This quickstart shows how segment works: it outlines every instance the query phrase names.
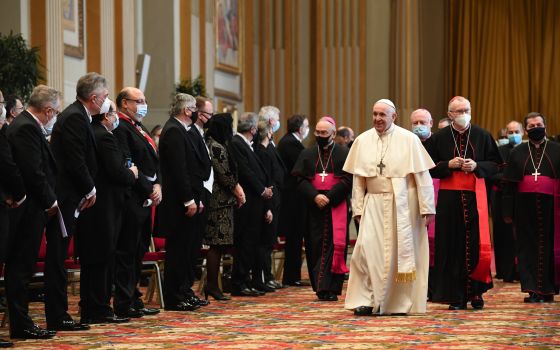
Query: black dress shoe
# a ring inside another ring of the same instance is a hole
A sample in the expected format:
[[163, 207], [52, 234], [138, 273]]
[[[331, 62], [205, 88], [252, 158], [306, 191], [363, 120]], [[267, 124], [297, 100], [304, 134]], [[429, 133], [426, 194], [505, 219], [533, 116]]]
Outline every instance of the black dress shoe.
[[57, 333], [44, 329], [43, 329], [36, 325], [33, 325], [31, 328], [19, 330], [15, 330], [10, 332], [10, 337], [20, 339], [49, 339], [53, 337]]
[[58, 331], [82, 331], [89, 330], [90, 326], [87, 324], [78, 323], [71, 319], [68, 319], [60, 321], [56, 326], [52, 327], [48, 326], [49, 330]]
[[185, 302], [180, 302], [177, 304], [169, 306], [167, 304], [164, 309], [168, 311], [192, 311], [196, 310], [201, 307], [198, 305], [193, 305], [189, 303]]
[[271, 292], [275, 292], [276, 290], [275, 288], [267, 286], [267, 285], [260, 283], [258, 284], [253, 285], [253, 288], [259, 291], [267, 293]]
[[531, 292], [529, 293], [529, 297], [525, 297], [524, 300], [525, 303], [542, 303], [545, 301], [543, 296], [537, 293]]
[[255, 290], [248, 288], [242, 288], [244, 289], [234, 290], [232, 291], [231, 295], [234, 296], [254, 297], [262, 295], [263, 294], [261, 294]]
[[116, 315], [122, 318], [140, 318], [144, 316], [144, 313], [140, 310], [131, 307], [127, 310], [122, 312], [121, 311], [117, 312], [115, 312]]
[[253, 288], [250, 288], [250, 289], [252, 292], [257, 294], [257, 296], [262, 296], [266, 294], [266, 292], [264, 291]]
[[277, 289], [281, 289], [284, 288], [284, 284], [283, 286], [280, 282], [273, 280], [271, 280], [267, 282], [266, 285], [267, 286], [271, 288]]
[[199, 297], [195, 295], [190, 295], [192, 296], [187, 296], [185, 301], [193, 305], [206, 306], [210, 304], [211, 303], [207, 300], [203, 300], [199, 298]]
[[0, 339], [0, 348], [6, 348], [11, 347], [15, 344], [13, 342], [7, 341], [3, 339]]
[[155, 315], [160, 313], [160, 309], [156, 308], [150, 308], [144, 307], [138, 310], [144, 314], [144, 315], [148, 316]]
[[472, 297], [471, 302], [471, 306], [475, 309], [479, 309], [477, 310], [483, 309], [484, 305], [484, 301], [481, 295], [476, 295]]
[[130, 318], [124, 317], [120, 317], [116, 315], [110, 315], [106, 316], [87, 318], [81, 318], [80, 322], [83, 324], [101, 324], [120, 323], [125, 323], [130, 321]]
[[451, 310], [466, 310], [467, 308], [467, 307], [466, 303], [453, 303], [449, 305], [448, 309]]
[[296, 281], [288, 284], [291, 286], [300, 287], [310, 286], [310, 284], [309, 282], [300, 280], [301, 281]]
[[359, 316], [368, 316], [372, 315], [373, 311], [373, 307], [367, 306], [360, 306], [354, 309], [354, 315]]

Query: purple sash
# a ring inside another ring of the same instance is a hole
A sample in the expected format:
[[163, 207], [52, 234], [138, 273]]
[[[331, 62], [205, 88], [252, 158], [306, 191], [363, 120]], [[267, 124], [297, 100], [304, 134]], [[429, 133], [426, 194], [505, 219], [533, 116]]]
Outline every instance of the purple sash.
[[560, 285], [560, 180], [551, 178], [546, 176], [538, 176], [537, 181], [535, 181], [535, 177], [531, 175], [526, 175], [518, 185], [517, 192], [532, 193], [539, 193], [553, 196], [554, 200], [554, 208], [553, 212], [554, 218], [554, 267], [555, 283]]
[[[428, 226], [429, 253], [429, 266], [432, 267], [435, 265], [435, 218]], [[440, 180], [438, 179], [432, 178], [434, 190], [434, 204], [436, 208], [437, 206]]]
[[[331, 273], [342, 274], [346, 273], [350, 270], [346, 266], [344, 253], [345, 253], [347, 243], [346, 242], [347, 217], [348, 211], [346, 201], [343, 201], [336, 206], [331, 206], [332, 219], [333, 241], [334, 249], [331, 269]], [[336, 178], [333, 173], [328, 173], [328, 175], [323, 178], [320, 174], [316, 174], [311, 183], [318, 190], [322, 190], [327, 191], [331, 189], [340, 181]]]

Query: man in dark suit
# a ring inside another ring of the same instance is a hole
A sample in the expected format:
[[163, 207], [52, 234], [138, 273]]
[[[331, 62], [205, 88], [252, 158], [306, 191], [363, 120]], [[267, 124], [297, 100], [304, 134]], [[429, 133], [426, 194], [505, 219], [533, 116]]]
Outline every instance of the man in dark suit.
[[152, 207], [160, 204], [162, 197], [159, 170], [159, 159], [157, 147], [142, 123], [148, 111], [145, 95], [141, 90], [133, 87], [125, 87], [118, 95], [116, 101], [119, 112], [120, 124], [113, 132], [128, 159], [138, 167], [139, 174], [138, 179], [132, 189], [131, 197], [125, 202], [122, 227], [118, 239], [115, 266], [115, 293], [113, 303], [114, 311], [118, 316], [135, 318], [159, 313], [159, 309], [145, 307], [141, 299], [142, 295], [136, 287], [140, 278], [143, 257], [149, 247], [152, 229]]
[[[273, 140], [270, 141], [266, 149], [268, 156], [272, 164], [272, 174], [271, 178], [273, 189], [273, 195], [271, 204], [273, 216], [271, 224], [266, 227], [263, 244], [265, 249], [263, 250], [264, 254], [262, 258], [264, 263], [264, 279], [266, 291], [282, 288], [284, 286], [275, 280], [272, 274], [272, 261], [271, 256], [274, 244], [277, 242], [278, 234], [278, 226], [280, 215], [281, 201], [281, 190], [283, 187], [284, 178], [287, 171], [285, 166], [278, 152]], [[277, 107], [271, 106], [263, 106], [259, 112], [259, 119], [263, 121], [269, 126], [273, 133], [277, 133], [280, 128], [280, 111]]]
[[195, 175], [199, 177], [204, 177], [203, 188], [200, 192], [200, 201], [202, 209], [198, 218], [198, 224], [193, 232], [194, 240], [190, 247], [189, 260], [189, 268], [186, 283], [184, 290], [187, 296], [188, 302], [195, 305], [205, 306], [209, 304], [207, 300], [202, 300], [196, 295], [192, 289], [195, 280], [197, 264], [200, 258], [200, 251], [207, 221], [208, 213], [205, 207], [208, 203], [210, 198], [214, 179], [209, 152], [204, 139], [204, 126], [213, 115], [213, 104], [206, 98], [199, 96], [195, 98], [196, 102], [195, 106], [196, 110], [191, 116], [192, 123], [188, 131], [188, 135], [191, 140], [194, 147], [194, 153], [199, 164], [194, 171], [200, 173]]
[[257, 132], [258, 115], [254, 113], [245, 113], [238, 118], [237, 133], [231, 141], [231, 150], [233, 158], [238, 163], [239, 182], [246, 194], [246, 204], [235, 211], [234, 226], [234, 244], [235, 248], [232, 281], [232, 295], [241, 296], [257, 296], [265, 293], [252, 288], [253, 283], [258, 283], [263, 277], [250, 275], [262, 271], [261, 258], [255, 256], [259, 240], [263, 233], [263, 226], [265, 218], [265, 205], [264, 200], [272, 198], [273, 194], [272, 187], [267, 187], [268, 180], [264, 168], [252, 149], [251, 143]]
[[291, 175], [291, 171], [302, 150], [305, 148], [302, 142], [307, 136], [309, 132], [309, 123], [307, 118], [302, 115], [294, 115], [288, 119], [287, 132], [278, 143], [278, 151], [287, 169], [284, 180], [284, 186], [282, 190], [282, 200], [280, 213], [279, 232], [285, 235], [285, 248], [284, 271], [282, 283], [286, 285], [299, 286], [307, 285], [307, 283], [301, 281], [302, 249], [303, 230], [302, 229], [300, 199], [297, 189], [297, 178]]
[[45, 306], [48, 329], [71, 331], [87, 330], [90, 326], [74, 322], [68, 312], [67, 281], [67, 273], [64, 267], [64, 262], [67, 257], [68, 248], [71, 238], [76, 232], [76, 228], [80, 213], [89, 209], [96, 203], [96, 188], [94, 184], [94, 178], [97, 172], [96, 145], [90, 123], [92, 115], [108, 112], [109, 106], [107, 82], [103, 76], [92, 72], [83, 76], [78, 80], [76, 88], [76, 101], [67, 107], [60, 115], [53, 129], [51, 140], [51, 146], [59, 168], [56, 189], [61, 212], [66, 226], [67, 238], [60, 232], [59, 227], [55, 221], [51, 221], [47, 227], [47, 248], [45, 272], [45, 285], [46, 293]]
[[90, 324], [97, 323], [118, 323], [127, 322], [129, 318], [118, 317], [114, 313], [110, 305], [112, 285], [112, 277], [116, 247], [116, 243], [121, 226], [123, 206], [132, 186], [138, 177], [137, 167], [126, 162], [125, 156], [112, 132], [119, 125], [119, 118], [115, 106], [112, 102], [108, 113], [92, 116], [92, 127], [96, 143], [96, 154], [98, 165], [98, 171], [95, 177], [95, 183], [97, 191], [96, 205], [83, 213], [78, 221], [76, 246], [81, 265], [80, 288], [80, 304], [81, 322]]
[[165, 193], [164, 199], [159, 210], [159, 232], [166, 234], [166, 253], [164, 273], [165, 284], [163, 293], [166, 310], [181, 311], [193, 311], [201, 306], [192, 296], [186, 288], [190, 288], [193, 257], [193, 245], [196, 245], [201, 225], [202, 213], [205, 205], [202, 199], [205, 190], [203, 183], [209, 177], [210, 171], [206, 166], [208, 154], [199, 154], [195, 140], [189, 133], [196, 115], [196, 99], [190, 95], [179, 93], [175, 97], [170, 113], [170, 117], [163, 129], [160, 139], [161, 169], [163, 186]]
[[[19, 207], [26, 199], [25, 189], [20, 172], [13, 160], [11, 149], [6, 135], [6, 131], [8, 126], [7, 118], [0, 130], [0, 266], [4, 264], [6, 255], [6, 251], [8, 243], [9, 227], [9, 209]], [[0, 90], [0, 105], [2, 109], [0, 113], [0, 119], [6, 118], [7, 112], [2, 92]], [[13, 343], [0, 338], [0, 347], [12, 347]]]
[[19, 207], [10, 211], [10, 236], [5, 265], [6, 292], [10, 317], [10, 334], [12, 338], [29, 338], [44, 339], [52, 337], [56, 332], [43, 329], [34, 324], [28, 313], [28, 287], [35, 267], [44, 228], [49, 217], [56, 215], [58, 211], [58, 202], [54, 191], [57, 169], [55, 161], [45, 137], [45, 126], [55, 119], [61, 104], [61, 94], [54, 89], [40, 84], [34, 89], [30, 99], [28, 109], [15, 119], [6, 131], [7, 137], [12, 151], [13, 159], [20, 171], [27, 193], [27, 198]]

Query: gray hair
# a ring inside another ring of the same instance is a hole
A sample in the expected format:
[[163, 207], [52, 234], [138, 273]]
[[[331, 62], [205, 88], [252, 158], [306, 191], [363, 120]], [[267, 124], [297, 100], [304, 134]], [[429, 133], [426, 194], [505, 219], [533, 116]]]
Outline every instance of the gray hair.
[[39, 85], [34, 88], [29, 100], [28, 105], [35, 108], [40, 109], [44, 108], [49, 106], [49, 104], [56, 109], [57, 109], [61, 99], [62, 99], [62, 93], [54, 88], [44, 85]]
[[95, 72], [90, 72], [80, 78], [77, 83], [76, 90], [77, 97], [80, 99], [85, 100], [89, 99], [92, 95], [96, 94], [99, 90], [108, 87], [106, 78], [103, 76]]
[[241, 133], [249, 131], [254, 127], [257, 127], [258, 116], [256, 113], [252, 112], [246, 112], [240, 115], [237, 126], [237, 132]]
[[259, 118], [259, 119], [264, 120], [268, 122], [271, 118], [279, 119], [280, 115], [280, 111], [277, 107], [273, 106], [262, 106], [258, 114]]
[[262, 140], [267, 137], [268, 134], [271, 129], [268, 122], [267, 121], [263, 119], [259, 119], [257, 126], [258, 132], [260, 139], [261, 140]]
[[173, 101], [170, 107], [169, 113], [170, 117], [176, 117], [182, 113], [185, 108], [195, 108], [196, 103], [196, 99], [192, 96], [188, 94], [182, 93], [177, 93], [175, 96]]
[[462, 96], [457, 96], [453, 98], [452, 98], [449, 103], [448, 106], [448, 111], [452, 112], [452, 105], [453, 105], [458, 102], [467, 102], [468, 104], [468, 108], [471, 109], [471, 104], [469, 100]]

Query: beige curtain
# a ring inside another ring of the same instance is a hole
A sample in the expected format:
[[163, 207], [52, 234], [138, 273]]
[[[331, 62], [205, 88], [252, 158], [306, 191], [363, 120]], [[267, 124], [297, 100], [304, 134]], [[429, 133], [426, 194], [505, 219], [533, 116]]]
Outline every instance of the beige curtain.
[[547, 130], [549, 135], [560, 134], [560, 0], [450, 0], [447, 4], [447, 72], [448, 76], [446, 89], [448, 96], [463, 95], [471, 100], [472, 108], [473, 122], [489, 130], [494, 135], [511, 120], [522, 121], [527, 112], [536, 111], [543, 113], [547, 119]]

